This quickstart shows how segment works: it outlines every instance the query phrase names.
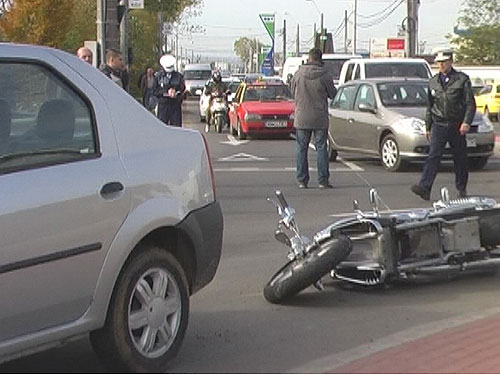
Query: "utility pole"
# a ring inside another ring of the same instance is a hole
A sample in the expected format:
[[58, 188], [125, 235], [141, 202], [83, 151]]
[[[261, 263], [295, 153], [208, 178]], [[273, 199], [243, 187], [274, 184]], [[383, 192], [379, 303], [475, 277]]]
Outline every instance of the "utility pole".
[[299, 24], [297, 24], [296, 29], [296, 57], [298, 57], [300, 53], [300, 29]]
[[[105, 25], [105, 43], [106, 49], [113, 49], [118, 51], [120, 48], [120, 39], [118, 19], [118, 0], [104, 0], [105, 8], [105, 20], [104, 18]], [[104, 55], [103, 58], [104, 61]]]
[[344, 19], [344, 53], [348, 54], [347, 53], [347, 49], [348, 31], [348, 12], [349, 11], [345, 10]]
[[320, 43], [319, 43], [321, 51], [324, 53], [325, 51], [325, 43], [324, 36], [325, 38], [324, 31], [324, 17], [322, 12], [320, 15]]
[[284, 65], [286, 58], [286, 19], [284, 19], [283, 22], [283, 64], [281, 65]]
[[97, 0], [97, 36], [98, 52], [98, 56], [96, 56], [96, 65], [99, 69], [100, 64], [104, 61], [105, 52], [106, 48], [105, 41], [105, 33], [106, 35], [105, 26], [105, 0]]
[[353, 36], [353, 54], [356, 54], [357, 35], [357, 0], [354, 0], [354, 20], [353, 25], [354, 23]]
[[418, 12], [419, 0], [407, 0], [407, 28], [408, 50], [408, 57], [413, 57], [416, 55], [418, 23]]
[[127, 67], [129, 63], [129, 53], [128, 55], [129, 39], [128, 35], [129, 33], [129, 28], [128, 5], [128, 0], [121, 0], [119, 5], [123, 6], [123, 13], [122, 18], [120, 24], [120, 50], [123, 57], [123, 61]]
[[179, 52], [178, 35], [178, 29], [176, 26], [175, 44], [175, 48], [176, 66], [176, 70], [179, 70]]

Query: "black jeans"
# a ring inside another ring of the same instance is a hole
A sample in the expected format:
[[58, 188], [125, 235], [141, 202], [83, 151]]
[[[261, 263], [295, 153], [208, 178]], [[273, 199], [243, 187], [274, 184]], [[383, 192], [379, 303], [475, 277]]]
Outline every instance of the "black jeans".
[[448, 141], [453, 153], [453, 158], [455, 170], [455, 186], [458, 191], [465, 191], [467, 186], [468, 178], [467, 153], [466, 146], [466, 136], [459, 133], [459, 125], [451, 124], [433, 124], [431, 131], [430, 148], [429, 155], [424, 167], [421, 177], [419, 185], [423, 188], [430, 192], [437, 173], [446, 144]]
[[180, 103], [176, 103], [160, 102], [158, 105], [158, 118], [166, 124], [174, 126], [182, 127], [182, 107]]

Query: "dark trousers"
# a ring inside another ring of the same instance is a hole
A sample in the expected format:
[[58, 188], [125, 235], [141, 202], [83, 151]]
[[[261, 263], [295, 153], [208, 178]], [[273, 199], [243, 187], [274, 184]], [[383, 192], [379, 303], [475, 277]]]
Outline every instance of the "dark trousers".
[[459, 133], [459, 125], [434, 124], [431, 129], [430, 149], [428, 158], [425, 164], [420, 181], [420, 186], [426, 190], [431, 191], [447, 141], [449, 143], [453, 153], [453, 157], [455, 172], [455, 186], [458, 191], [465, 191], [467, 186], [468, 178], [467, 153], [466, 146], [466, 136]]
[[182, 127], [182, 107], [180, 103], [176, 103], [160, 102], [158, 105], [158, 118], [166, 124], [174, 126]]

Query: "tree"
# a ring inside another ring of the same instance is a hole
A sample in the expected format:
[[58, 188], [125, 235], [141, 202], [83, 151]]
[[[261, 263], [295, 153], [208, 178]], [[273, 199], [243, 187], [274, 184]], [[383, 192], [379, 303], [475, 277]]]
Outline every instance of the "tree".
[[245, 66], [250, 66], [250, 70], [252, 71], [255, 69], [252, 69], [254, 65], [253, 58], [254, 54], [259, 52], [263, 45], [257, 39], [253, 39], [246, 37], [242, 37], [234, 42], [234, 50], [237, 56], [241, 59]]
[[455, 47], [455, 59], [459, 62], [465, 64], [476, 64], [489, 65], [500, 64], [500, 24], [497, 23], [500, 18], [500, 0], [465, 0], [464, 7], [460, 12], [461, 15], [458, 20], [460, 27], [457, 28], [456, 35], [450, 38], [451, 42]]
[[0, 31], [5, 38], [10, 41], [59, 47], [65, 39], [68, 32], [72, 26], [68, 21], [68, 15], [72, 15], [73, 1], [63, 0], [16, 0], [12, 5], [9, 11], [4, 12], [0, 20]]

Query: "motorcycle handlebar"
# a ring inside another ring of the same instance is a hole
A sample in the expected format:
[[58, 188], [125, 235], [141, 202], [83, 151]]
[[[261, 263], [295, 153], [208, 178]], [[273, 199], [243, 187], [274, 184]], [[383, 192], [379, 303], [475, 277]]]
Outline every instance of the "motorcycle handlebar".
[[286, 209], [284, 208], [288, 207], [288, 204], [281, 190], [276, 190], [275, 193], [277, 198], [279, 202], [282, 207], [282, 209]]

